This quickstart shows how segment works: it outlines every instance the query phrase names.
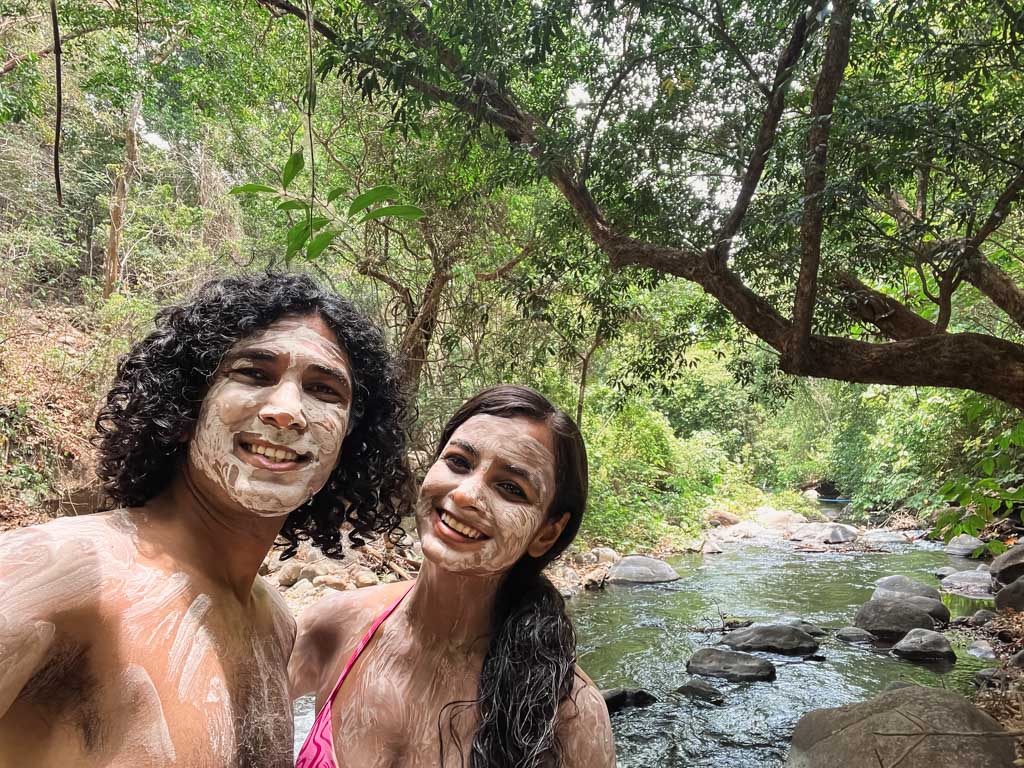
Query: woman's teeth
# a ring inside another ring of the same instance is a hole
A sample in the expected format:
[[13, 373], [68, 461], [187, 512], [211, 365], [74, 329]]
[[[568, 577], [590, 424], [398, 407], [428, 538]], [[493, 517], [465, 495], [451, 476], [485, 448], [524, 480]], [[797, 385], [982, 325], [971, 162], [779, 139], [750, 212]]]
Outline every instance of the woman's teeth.
[[445, 525], [453, 529], [468, 538], [475, 539], [483, 538], [484, 534], [477, 530], [461, 523], [447, 513], [442, 511], [440, 514], [440, 518]]
[[297, 461], [300, 456], [296, 453], [286, 449], [269, 447], [261, 445], [247, 444], [243, 443], [243, 447], [247, 450], [253, 453], [259, 454], [278, 461]]

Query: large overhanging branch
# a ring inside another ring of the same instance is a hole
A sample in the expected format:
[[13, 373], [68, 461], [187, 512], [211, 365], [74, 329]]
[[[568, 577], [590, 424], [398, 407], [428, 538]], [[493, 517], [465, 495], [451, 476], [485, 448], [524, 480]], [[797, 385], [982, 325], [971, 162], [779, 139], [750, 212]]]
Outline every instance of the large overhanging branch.
[[[542, 136], [543, 122], [518, 107], [513, 98], [488, 78], [464, 72], [461, 59], [439, 42], [425, 26], [403, 9], [396, 9], [385, 0], [367, 0], [393, 32], [420, 50], [437, 54], [441, 65], [465, 87], [466, 94], [444, 91], [445, 97], [438, 99], [477, 117], [505, 133], [509, 140], [524, 147], [565, 197], [597, 245], [607, 254], [613, 267], [642, 266], [693, 281], [722, 304], [736, 320], [782, 355], [782, 368], [789, 373], [865, 383], [955, 387], [987, 393], [1017, 407], [1024, 408], [1024, 347], [997, 338], [973, 333], [945, 333], [890, 298], [882, 303], [892, 314], [871, 320], [880, 330], [901, 340], [883, 343], [870, 343], [829, 336], [807, 335], [800, 358], [785, 355], [794, 327], [772, 304], [749, 288], [736, 273], [708, 258], [701, 249], [677, 249], [644, 242], [615, 231], [604, 218], [583, 182], [573, 173], [572, 163], [551, 153]], [[284, 0], [256, 0], [300, 18], [302, 12]], [[440, 86], [406, 79], [406, 84], [433, 99]], [[884, 296], [862, 285], [856, 288], [875, 298]], [[832, 54], [837, 66], [842, 51]], [[329, 40], [341, 37], [331, 30]]]
[[843, 297], [845, 311], [862, 322], [875, 326], [883, 335], [892, 340], [905, 340], [934, 334], [941, 331], [929, 321], [909, 309], [899, 301], [868, 286], [851, 273], [841, 273], [836, 280], [836, 285]]
[[823, 198], [826, 185], [827, 151], [834, 103], [849, 57], [853, 1], [835, 0], [824, 59], [812, 99], [811, 112], [811, 124], [808, 134], [808, 157], [805, 170], [804, 207], [801, 223], [801, 262], [795, 295], [792, 339], [785, 352], [791, 359], [790, 363], [796, 370], [803, 367], [810, 336], [816, 297], [823, 228]]

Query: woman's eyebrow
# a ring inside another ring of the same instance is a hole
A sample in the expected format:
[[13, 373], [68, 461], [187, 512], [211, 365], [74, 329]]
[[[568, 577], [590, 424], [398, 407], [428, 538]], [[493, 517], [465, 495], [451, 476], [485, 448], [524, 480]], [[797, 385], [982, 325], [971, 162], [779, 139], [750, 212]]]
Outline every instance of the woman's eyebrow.
[[532, 485], [533, 489], [539, 489], [542, 487], [536, 475], [523, 467], [511, 464], [504, 464], [503, 469], [508, 473], [522, 478]]

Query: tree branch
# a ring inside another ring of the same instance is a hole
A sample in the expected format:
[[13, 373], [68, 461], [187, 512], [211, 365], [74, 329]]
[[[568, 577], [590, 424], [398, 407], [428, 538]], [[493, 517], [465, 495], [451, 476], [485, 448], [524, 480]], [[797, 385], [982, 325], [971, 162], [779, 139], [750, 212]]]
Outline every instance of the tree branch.
[[888, 338], [894, 340], [903, 340], [930, 335], [939, 331], [932, 323], [909, 309], [896, 299], [871, 288], [863, 283], [850, 273], [841, 273], [836, 280], [836, 286], [843, 293], [844, 307], [848, 314], [861, 321], [875, 326]]
[[808, 148], [809, 156], [805, 170], [804, 207], [801, 225], [802, 255], [794, 302], [792, 342], [786, 350], [795, 368], [799, 369], [810, 337], [816, 293], [823, 227], [823, 210], [822, 199], [826, 184], [827, 152], [834, 103], [849, 57], [853, 7], [856, 0], [835, 0], [824, 59], [812, 100]]
[[493, 281], [502, 278], [514, 269], [520, 263], [529, 256], [533, 249], [533, 244], [528, 244], [523, 247], [518, 255], [509, 261], [495, 269], [489, 272], [477, 271], [475, 275], [476, 280], [484, 282], [489, 281]]
[[[34, 57], [38, 58], [54, 53], [54, 45], [52, 44], [44, 48], [34, 52], [28, 52], [15, 55], [10, 58], [0, 66], [0, 77], [7, 75], [19, 66]], [[107, 28], [106, 26], [99, 26], [80, 30], [70, 33], [62, 35], [60, 41], [62, 44]]]
[[62, 59], [61, 41], [56, 0], [49, 0], [53, 40], [52, 50], [54, 54], [56, 90], [56, 112], [53, 160], [53, 170], [56, 196], [58, 207], [63, 205], [60, 169], [60, 146], [62, 130], [63, 108]]
[[745, 172], [736, 201], [729, 215], [716, 236], [714, 259], [722, 268], [727, 264], [732, 241], [739, 230], [764, 171], [770, 151], [774, 143], [784, 107], [786, 90], [796, 66], [800, 59], [808, 34], [809, 26], [813, 23], [824, 4], [824, 0], [815, 0], [812, 6], [796, 20], [788, 43], [779, 57], [774, 78], [758, 135]]

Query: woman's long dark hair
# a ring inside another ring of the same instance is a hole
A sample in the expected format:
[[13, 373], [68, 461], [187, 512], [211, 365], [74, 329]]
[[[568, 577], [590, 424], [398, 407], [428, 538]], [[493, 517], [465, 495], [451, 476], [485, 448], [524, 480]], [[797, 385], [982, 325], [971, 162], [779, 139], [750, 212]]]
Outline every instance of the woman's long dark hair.
[[362, 544], [361, 533], [394, 531], [411, 507], [410, 477], [405, 460], [407, 406], [399, 385], [400, 376], [378, 328], [349, 302], [321, 286], [309, 275], [288, 273], [223, 278], [206, 283], [187, 302], [162, 309], [155, 317], [155, 328], [119, 361], [116, 378], [97, 415], [98, 472], [107, 494], [117, 505], [140, 506], [161, 492], [172, 479], [187, 448], [181, 437], [191, 432], [211, 380], [227, 351], [238, 341], [266, 328], [284, 315], [319, 315], [334, 333], [351, 361], [354, 383], [351, 432], [345, 437], [337, 464], [324, 487], [310, 501], [289, 514], [280, 534], [288, 543], [282, 557], [294, 555], [300, 540], [311, 539], [327, 556], [341, 556], [341, 524], [347, 520], [353, 525], [352, 542]]
[[[482, 391], [464, 404], [445, 425], [435, 456], [435, 461], [459, 426], [475, 415], [489, 415], [507, 418], [524, 417], [548, 425], [554, 444], [555, 494], [547, 513], [549, 521], [569, 514], [568, 522], [551, 548], [542, 557], [523, 556], [505, 576], [498, 590], [492, 622], [492, 634], [481, 673], [477, 699], [472, 702], [455, 702], [445, 707], [439, 717], [439, 730], [446, 709], [460, 705], [476, 707], [478, 718], [470, 753], [470, 768], [556, 768], [561, 765], [560, 746], [556, 731], [558, 706], [572, 693], [575, 674], [576, 640], [563, 598], [541, 571], [570, 545], [579, 529], [588, 493], [588, 471], [585, 444], [575, 422], [536, 391], [524, 386], [501, 385]], [[448, 732], [455, 737], [454, 715]], [[444, 766], [444, 740], [442, 736], [441, 762]]]

